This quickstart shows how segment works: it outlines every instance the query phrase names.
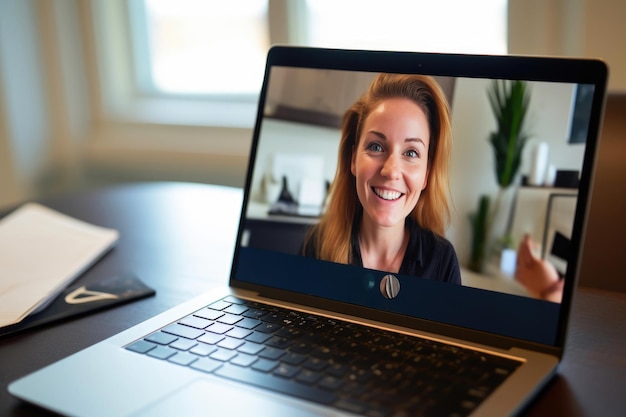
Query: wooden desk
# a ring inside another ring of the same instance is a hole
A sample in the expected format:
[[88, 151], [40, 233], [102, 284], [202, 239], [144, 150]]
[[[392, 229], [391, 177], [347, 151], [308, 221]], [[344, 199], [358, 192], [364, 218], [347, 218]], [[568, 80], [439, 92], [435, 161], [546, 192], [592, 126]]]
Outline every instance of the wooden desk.
[[[6, 387], [9, 382], [121, 331], [227, 280], [241, 204], [241, 189], [185, 183], [146, 183], [125, 185], [44, 200], [44, 204], [78, 218], [104, 226], [117, 228], [120, 232], [120, 240], [117, 247], [79, 279], [85, 283], [96, 281], [121, 272], [133, 272], [158, 291], [156, 296], [81, 318], [0, 338], [0, 416], [42, 416], [48, 413], [16, 400], [7, 393]], [[622, 321], [626, 316], [626, 294], [581, 289], [575, 299], [567, 352], [556, 377], [523, 414], [530, 416], [622, 416], [626, 401], [623, 388], [626, 384], [626, 328]]]

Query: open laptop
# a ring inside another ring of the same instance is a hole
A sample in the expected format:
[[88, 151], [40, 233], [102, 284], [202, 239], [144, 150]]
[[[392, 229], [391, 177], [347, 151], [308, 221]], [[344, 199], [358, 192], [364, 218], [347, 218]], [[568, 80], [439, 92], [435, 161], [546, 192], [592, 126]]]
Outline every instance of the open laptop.
[[[228, 287], [212, 291], [12, 383], [8, 390], [16, 397], [60, 414], [82, 416], [235, 415], [422, 415], [479, 416], [510, 415], [519, 412], [554, 374], [564, 351], [568, 318], [580, 264], [607, 79], [607, 66], [596, 60], [354, 51], [274, 46], [269, 52], [254, 133], [239, 230]], [[301, 247], [308, 229], [317, 223], [328, 205], [327, 189], [335, 174], [343, 114], [380, 73], [421, 74], [435, 78], [451, 107], [453, 140], [449, 179], [452, 199], [452, 222], [446, 233], [460, 265], [461, 285], [439, 282], [436, 277], [415, 277], [301, 256]], [[490, 136], [496, 125], [487, 94], [495, 80], [522, 80], [530, 93], [527, 120], [529, 135], [514, 184], [500, 205], [505, 215], [500, 228], [516, 245], [526, 234], [543, 247], [544, 259], [565, 273], [561, 302], [546, 301], [532, 295], [512, 277], [511, 251], [487, 252], [479, 268], [470, 268], [472, 232], [482, 195], [498, 195]], [[568, 243], [564, 256], [549, 258], [555, 237]], [[567, 195], [559, 205], [551, 200]], [[537, 180], [537, 170], [547, 173]]]

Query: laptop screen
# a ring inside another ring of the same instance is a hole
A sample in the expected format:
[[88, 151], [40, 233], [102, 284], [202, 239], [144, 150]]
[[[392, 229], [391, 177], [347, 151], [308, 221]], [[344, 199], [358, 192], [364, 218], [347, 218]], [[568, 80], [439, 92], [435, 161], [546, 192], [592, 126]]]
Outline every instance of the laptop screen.
[[379, 54], [277, 48], [269, 57], [253, 145], [241, 226], [232, 277], [232, 282], [283, 291], [548, 345], [559, 345], [563, 331], [562, 314], [574, 286], [605, 80], [584, 66], [570, 73], [561, 70], [577, 64], [529, 58], [516, 61], [491, 57], [402, 54], [388, 66]]

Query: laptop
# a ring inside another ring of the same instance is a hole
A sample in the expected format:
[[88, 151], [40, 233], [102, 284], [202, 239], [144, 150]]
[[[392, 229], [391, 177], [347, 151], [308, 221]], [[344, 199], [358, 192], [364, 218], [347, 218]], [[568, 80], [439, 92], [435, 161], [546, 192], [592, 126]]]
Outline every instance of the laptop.
[[[77, 416], [242, 415], [338, 416], [349, 415], [390, 416], [416, 415], [477, 416], [512, 415], [520, 412], [556, 372], [564, 351], [568, 320], [580, 265], [607, 80], [607, 67], [599, 60], [517, 56], [493, 56], [346, 50], [275, 46], [270, 49], [260, 96], [237, 239], [228, 287], [215, 289], [10, 384], [10, 394], [58, 414]], [[366, 232], [385, 226], [368, 205], [373, 201], [386, 208], [416, 192], [365, 181], [368, 168], [376, 182], [384, 177], [411, 182], [422, 200], [437, 181], [432, 177], [407, 178], [408, 166], [424, 156], [428, 142], [435, 147], [431, 131], [446, 132], [446, 120], [412, 137], [394, 117], [407, 112], [427, 120], [429, 111], [404, 98], [384, 102], [401, 108], [385, 114], [393, 122], [381, 125], [381, 101], [364, 117], [356, 143], [343, 142], [347, 113], [375, 81], [398, 78], [400, 73], [435, 88], [448, 105], [452, 143], [448, 167], [450, 221], [442, 232], [429, 230], [424, 217], [411, 221], [402, 218], [406, 241], [385, 241], [400, 248], [413, 267], [378, 268], [371, 260]], [[501, 174], [494, 159], [496, 120], [489, 96], [521, 86], [526, 91], [525, 140], [510, 187], [498, 187]], [[555, 301], [515, 279], [519, 244], [527, 237], [533, 240], [536, 259], [553, 264], [560, 281], [549, 292], [559, 291]], [[343, 197], [355, 202], [354, 216], [333, 224], [348, 224], [348, 254], [341, 260], [324, 258], [320, 247], [331, 238], [314, 232]], [[347, 175], [357, 192], [336, 191], [340, 175]], [[556, 235], [567, 249], [550, 258]], [[421, 268], [436, 261], [445, 262], [446, 268]], [[561, 203], [551, 201], [566, 194]], [[487, 231], [492, 238], [480, 240]]]

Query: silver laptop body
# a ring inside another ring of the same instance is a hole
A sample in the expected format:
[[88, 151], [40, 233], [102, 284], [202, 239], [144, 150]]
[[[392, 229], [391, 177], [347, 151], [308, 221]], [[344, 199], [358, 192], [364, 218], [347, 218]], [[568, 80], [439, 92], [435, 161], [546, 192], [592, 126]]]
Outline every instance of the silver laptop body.
[[[254, 136], [229, 287], [218, 288], [18, 380], [9, 385], [11, 395], [59, 414], [76, 416], [245, 415], [378, 415], [374, 408], [352, 408], [336, 402], [314, 402], [265, 387], [246, 384], [217, 374], [214, 369], [199, 370], [187, 365], [132, 351], [130, 346], [225, 297], [320, 317], [336, 322], [363, 325], [391, 334], [415, 336], [516, 361], [520, 364], [492, 393], [468, 406], [466, 416], [512, 415], [521, 410], [555, 373], [563, 353], [570, 307], [579, 269], [607, 77], [606, 65], [596, 60], [501, 56], [483, 56], [336, 50], [276, 46], [269, 51]], [[452, 223], [445, 236], [456, 248], [462, 285], [433, 283], [429, 279], [396, 275], [380, 284], [387, 272], [303, 257], [300, 246], [306, 233], [323, 212], [327, 183], [333, 180], [343, 112], [356, 100], [378, 73], [420, 74], [434, 77], [446, 93], [451, 108], [453, 140], [449, 182], [453, 204]], [[528, 114], [534, 139], [528, 141], [512, 195], [507, 229], [516, 242], [524, 234], [532, 234], [546, 250], [542, 257], [555, 265], [565, 280], [560, 303], [535, 298], [513, 278], [504, 256], [490, 257], [486, 268], [478, 272], [467, 267], [472, 249], [471, 221], [481, 196], [497, 189], [480, 186], [494, 176], [493, 158], [488, 135], [494, 128], [487, 92], [495, 80], [524, 80], [532, 91]], [[553, 156], [543, 169], [557, 179], [544, 177], [541, 184], [530, 184], [537, 154], [547, 142]], [[554, 188], [554, 194], [575, 194], [561, 206], [549, 197], [539, 211], [536, 194]], [[569, 241], [566, 259], [551, 254], [557, 228]], [[566, 222], [564, 231], [553, 226], [553, 222]], [[402, 410], [395, 410], [389, 415], [402, 415]], [[189, 335], [191, 341], [203, 336]]]

